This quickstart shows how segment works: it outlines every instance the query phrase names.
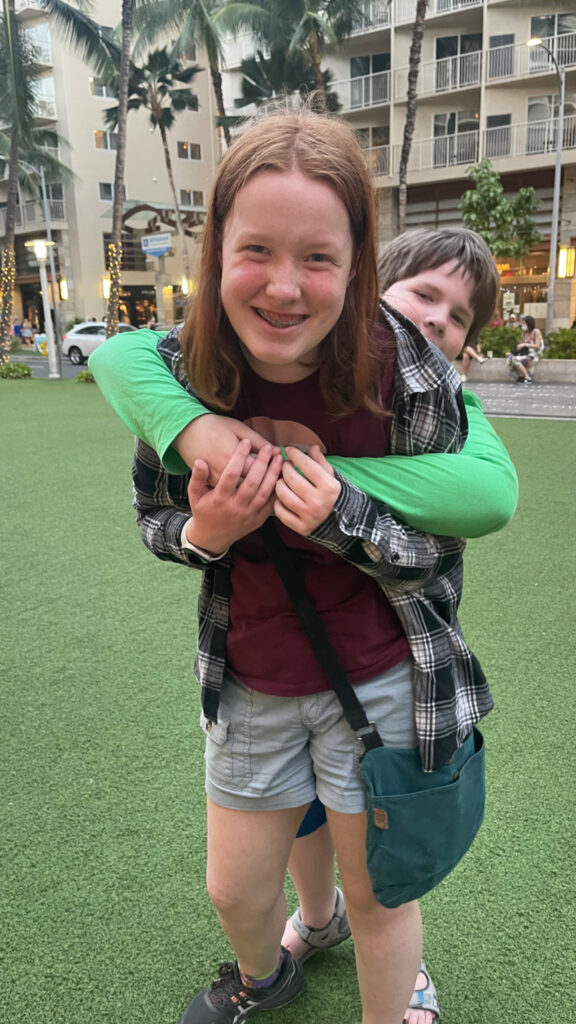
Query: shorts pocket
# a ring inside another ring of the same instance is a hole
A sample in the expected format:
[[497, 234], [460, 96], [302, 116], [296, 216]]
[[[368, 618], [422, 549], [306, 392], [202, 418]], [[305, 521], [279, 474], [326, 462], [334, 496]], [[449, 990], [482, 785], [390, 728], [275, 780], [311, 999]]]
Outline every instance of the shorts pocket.
[[229, 791], [241, 792], [251, 780], [250, 733], [250, 714], [244, 708], [238, 720], [233, 721], [220, 715], [217, 721], [207, 720], [202, 712], [200, 719], [200, 725], [206, 736], [205, 758], [207, 781], [213, 780], [215, 785], [225, 786]]

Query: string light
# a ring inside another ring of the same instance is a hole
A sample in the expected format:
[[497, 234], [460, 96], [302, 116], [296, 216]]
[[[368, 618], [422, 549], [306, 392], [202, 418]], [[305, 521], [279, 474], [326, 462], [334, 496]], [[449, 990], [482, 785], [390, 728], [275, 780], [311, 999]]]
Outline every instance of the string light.
[[2, 294], [2, 300], [0, 330], [0, 365], [9, 362], [10, 334], [13, 296], [16, 272], [14, 247], [5, 248], [2, 254], [0, 277], [0, 290]]
[[107, 333], [113, 335], [118, 333], [119, 317], [119, 307], [121, 283], [122, 243], [116, 244], [111, 241], [108, 245], [108, 267], [110, 278], [110, 291], [108, 303], [108, 310]]

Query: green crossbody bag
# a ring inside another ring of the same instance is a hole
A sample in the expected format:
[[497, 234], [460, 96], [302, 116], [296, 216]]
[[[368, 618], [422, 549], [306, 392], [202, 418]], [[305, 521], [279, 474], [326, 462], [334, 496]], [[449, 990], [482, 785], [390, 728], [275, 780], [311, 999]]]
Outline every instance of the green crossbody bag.
[[274, 563], [306, 633], [309, 643], [342, 705], [345, 717], [365, 748], [359, 767], [364, 786], [367, 806], [367, 865], [376, 899], [384, 906], [393, 908], [422, 896], [445, 878], [467, 852], [483, 820], [485, 799], [485, 758], [483, 736], [475, 727], [449, 764], [433, 772], [423, 773], [419, 749], [385, 748], [374, 724], [370, 723], [330, 642], [321, 619], [287, 550], [270, 519], [260, 530], [270, 559]]

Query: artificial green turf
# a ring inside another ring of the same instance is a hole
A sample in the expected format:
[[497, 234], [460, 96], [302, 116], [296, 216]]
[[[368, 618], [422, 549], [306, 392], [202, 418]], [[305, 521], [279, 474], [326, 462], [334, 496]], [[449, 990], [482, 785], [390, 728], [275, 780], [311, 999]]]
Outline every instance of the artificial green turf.
[[[170, 1024], [197, 988], [212, 979], [216, 963], [230, 954], [205, 893], [202, 736], [197, 726], [199, 703], [192, 673], [197, 576], [181, 567], [155, 560], [140, 543], [130, 505], [131, 438], [93, 386], [67, 381], [0, 381], [2, 512], [2, 700], [0, 849], [2, 854], [0, 1020], [9, 1024]], [[574, 490], [576, 426], [569, 422], [498, 420], [496, 425], [518, 464], [522, 497], [516, 519], [504, 532], [469, 544], [462, 624], [493, 685], [498, 704], [484, 724], [489, 764], [488, 816], [474, 847], [453, 875], [423, 901], [426, 955], [439, 988], [445, 1024], [520, 1024], [536, 1016], [564, 1023], [575, 1019], [572, 967], [576, 936], [573, 889], [575, 828], [572, 790], [576, 763], [574, 735]], [[307, 964], [308, 991], [276, 1018], [286, 1023], [360, 1021], [351, 942]]]

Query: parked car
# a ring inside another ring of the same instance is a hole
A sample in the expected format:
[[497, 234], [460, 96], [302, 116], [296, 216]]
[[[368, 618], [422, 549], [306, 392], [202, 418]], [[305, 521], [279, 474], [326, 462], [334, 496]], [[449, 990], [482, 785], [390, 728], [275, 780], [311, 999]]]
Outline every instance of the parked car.
[[[88, 357], [106, 338], [106, 326], [104, 322], [92, 321], [87, 321], [76, 324], [63, 336], [62, 347], [62, 354], [68, 357], [74, 365], [81, 365]], [[119, 333], [138, 330], [130, 324], [119, 323]]]

